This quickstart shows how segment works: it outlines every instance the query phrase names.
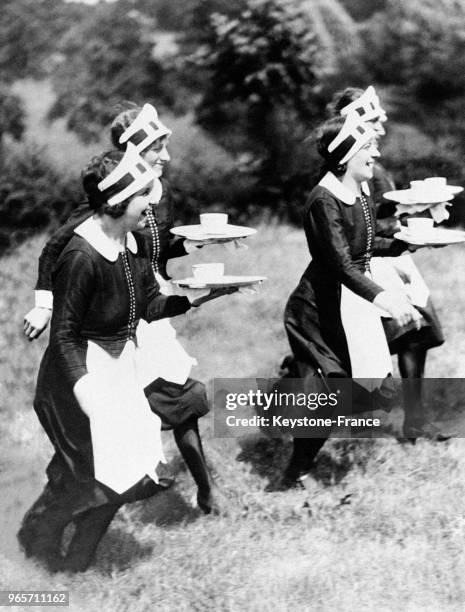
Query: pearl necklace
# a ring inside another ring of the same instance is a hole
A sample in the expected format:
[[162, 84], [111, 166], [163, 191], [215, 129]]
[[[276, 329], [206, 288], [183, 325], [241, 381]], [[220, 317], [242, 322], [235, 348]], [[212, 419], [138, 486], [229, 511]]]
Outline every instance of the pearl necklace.
[[362, 192], [360, 195], [360, 200], [362, 205], [362, 209], [367, 230], [367, 240], [365, 256], [365, 271], [370, 271], [370, 264], [371, 254], [373, 246], [374, 240], [373, 221], [369, 205], [367, 199]]

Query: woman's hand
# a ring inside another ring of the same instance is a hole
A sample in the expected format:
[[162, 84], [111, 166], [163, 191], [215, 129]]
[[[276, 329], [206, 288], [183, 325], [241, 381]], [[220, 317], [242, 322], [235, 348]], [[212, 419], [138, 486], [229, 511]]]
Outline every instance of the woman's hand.
[[40, 336], [47, 326], [51, 318], [52, 310], [48, 308], [40, 307], [35, 307], [27, 313], [24, 318], [23, 332], [30, 341]]
[[375, 298], [373, 302], [375, 305], [389, 313], [399, 326], [403, 326], [413, 321], [416, 323], [417, 329], [419, 329], [421, 320], [421, 315], [414, 307], [403, 293], [391, 291], [381, 291]]
[[186, 296], [193, 307], [197, 307], [204, 303], [231, 293], [238, 291], [238, 287], [223, 287], [211, 289], [209, 288], [186, 288], [176, 287], [176, 294]]
[[238, 291], [238, 287], [223, 287], [219, 288], [211, 289], [207, 295], [203, 295], [194, 299], [191, 303], [192, 307], [197, 307], [204, 303], [212, 300]]
[[247, 250], [248, 246], [244, 244], [243, 239], [219, 238], [212, 238], [207, 240], [197, 241], [198, 240], [185, 239], [183, 243], [185, 249], [188, 254], [193, 252], [206, 246], [213, 245], [220, 245], [226, 249], [230, 253], [234, 253], [238, 250], [242, 249]]
[[89, 417], [92, 412], [92, 408], [96, 403], [96, 387], [94, 378], [91, 374], [87, 373], [76, 382], [73, 388], [74, 394], [83, 412]]

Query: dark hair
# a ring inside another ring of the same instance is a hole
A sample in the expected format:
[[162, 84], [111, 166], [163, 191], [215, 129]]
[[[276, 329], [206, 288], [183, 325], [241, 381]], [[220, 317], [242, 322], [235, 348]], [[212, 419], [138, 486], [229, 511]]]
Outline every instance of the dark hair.
[[111, 173], [121, 160], [124, 154], [122, 151], [110, 151], [93, 157], [89, 163], [83, 170], [81, 174], [82, 184], [88, 199], [89, 207], [100, 214], [106, 214], [114, 218], [122, 217], [131, 199], [127, 199], [120, 203], [111, 206], [107, 204], [108, 196], [103, 194], [98, 188], [98, 184]]
[[362, 88], [347, 87], [346, 89], [337, 91], [333, 96], [331, 100], [328, 104], [326, 108], [326, 114], [328, 118], [336, 117], [340, 115], [341, 110], [362, 96], [364, 92]]
[[347, 169], [346, 164], [339, 164], [328, 150], [329, 145], [336, 137], [344, 125], [345, 118], [337, 116], [326, 121], [317, 129], [316, 136], [316, 140], [317, 150], [319, 154], [324, 160], [324, 164], [322, 169], [322, 173], [329, 171], [333, 173], [337, 176], [342, 176]]
[[112, 122], [110, 129], [112, 143], [115, 148], [121, 150], [126, 150], [126, 143], [120, 144], [119, 139], [124, 132], [136, 118], [141, 111], [143, 109], [133, 102], [125, 101], [115, 107], [116, 116]]

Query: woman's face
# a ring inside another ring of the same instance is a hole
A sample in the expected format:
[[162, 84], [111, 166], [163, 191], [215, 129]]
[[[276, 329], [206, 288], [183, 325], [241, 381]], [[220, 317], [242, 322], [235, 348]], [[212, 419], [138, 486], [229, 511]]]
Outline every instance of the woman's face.
[[145, 228], [146, 216], [149, 209], [149, 196], [151, 192], [152, 182], [149, 186], [141, 190], [133, 196], [122, 218], [126, 231], [131, 231]]
[[170, 161], [170, 156], [167, 149], [168, 141], [168, 137], [162, 137], [153, 142], [146, 150], [141, 153], [143, 158], [153, 169], [157, 178], [161, 177], [163, 173], [164, 164]]
[[378, 138], [378, 139], [385, 135], [386, 133], [383, 123], [379, 118], [371, 120], [367, 122], [376, 134]]
[[352, 157], [347, 163], [346, 175], [348, 175], [358, 183], [372, 179], [374, 162], [375, 158], [380, 156], [375, 140], [373, 138], [357, 152]]

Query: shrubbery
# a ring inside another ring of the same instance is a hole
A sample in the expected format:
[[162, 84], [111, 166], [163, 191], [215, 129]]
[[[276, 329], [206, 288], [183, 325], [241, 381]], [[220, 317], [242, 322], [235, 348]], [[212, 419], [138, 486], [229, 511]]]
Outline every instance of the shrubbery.
[[63, 175], [53, 168], [43, 149], [31, 146], [27, 149], [20, 149], [8, 157], [2, 167], [2, 180], [0, 184], [0, 249], [4, 249], [20, 241], [34, 232], [47, 227], [57, 225], [65, 220], [71, 212], [83, 198], [79, 178]]
[[402, 85], [423, 101], [436, 101], [451, 96], [465, 94], [465, 3], [455, 0], [387, 0], [384, 10], [375, 14], [363, 27], [367, 47], [365, 55], [368, 66], [377, 81]]

